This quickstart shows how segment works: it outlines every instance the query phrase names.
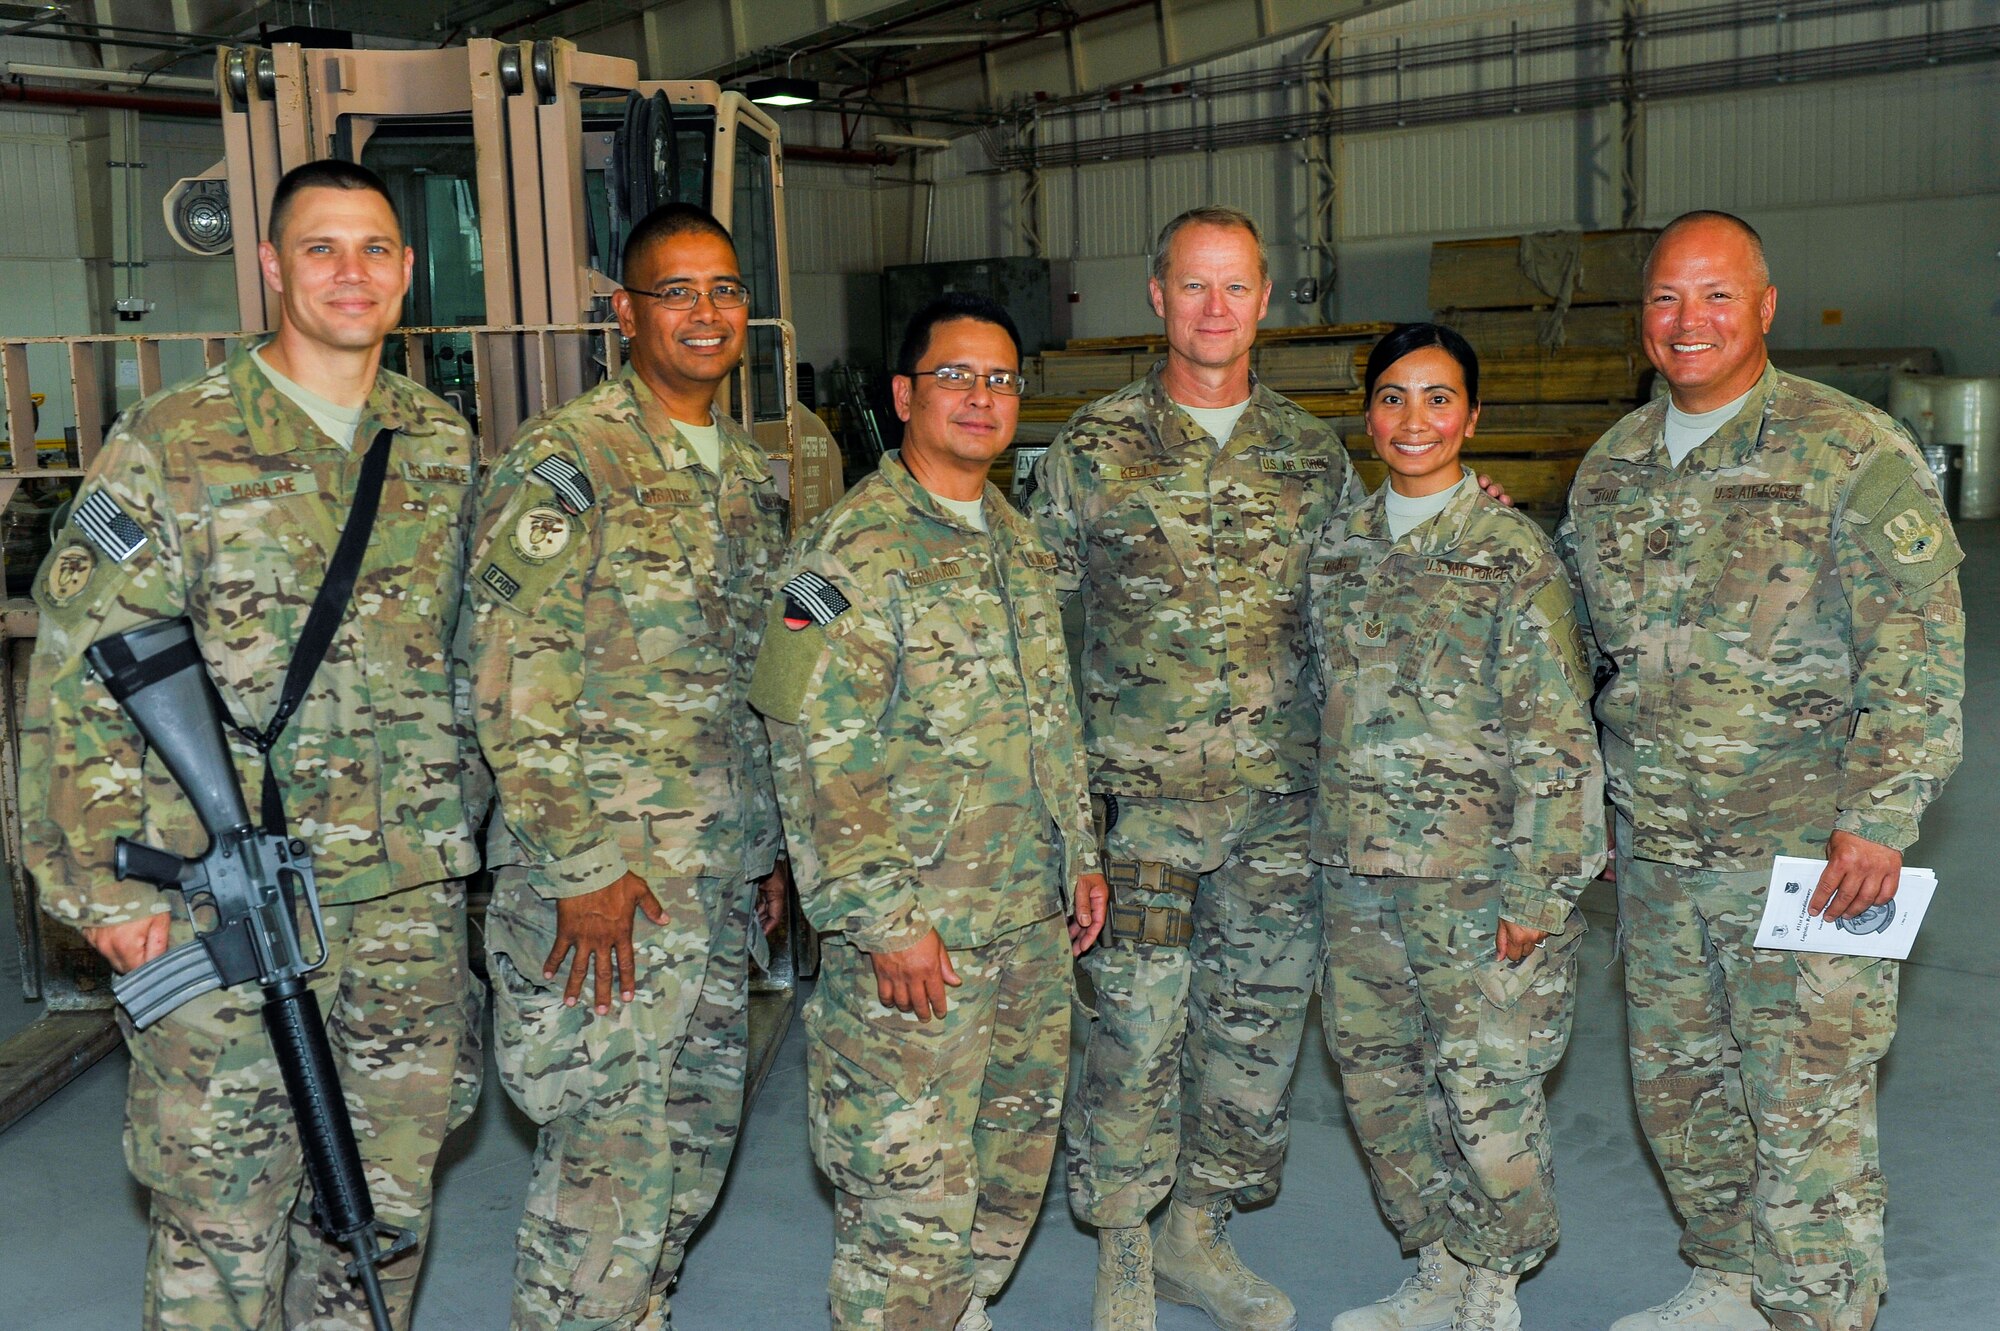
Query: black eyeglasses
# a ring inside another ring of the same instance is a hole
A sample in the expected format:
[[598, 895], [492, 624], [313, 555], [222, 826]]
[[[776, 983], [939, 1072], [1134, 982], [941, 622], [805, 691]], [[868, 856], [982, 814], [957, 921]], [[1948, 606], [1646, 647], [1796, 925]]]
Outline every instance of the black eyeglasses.
[[918, 371], [909, 375], [913, 379], [930, 377], [942, 388], [956, 392], [969, 392], [976, 381], [984, 380], [992, 393], [1009, 396], [1021, 396], [1025, 391], [1025, 379], [1021, 373], [1012, 371], [997, 371], [987, 374], [980, 374], [960, 366], [943, 366], [930, 371]]
[[625, 286], [621, 289], [632, 295], [658, 300], [666, 309], [680, 311], [692, 310], [705, 294], [717, 309], [731, 309], [743, 307], [749, 302], [750, 292], [747, 286], [735, 283], [721, 282], [704, 291], [691, 286], [679, 285], [665, 287], [655, 291]]

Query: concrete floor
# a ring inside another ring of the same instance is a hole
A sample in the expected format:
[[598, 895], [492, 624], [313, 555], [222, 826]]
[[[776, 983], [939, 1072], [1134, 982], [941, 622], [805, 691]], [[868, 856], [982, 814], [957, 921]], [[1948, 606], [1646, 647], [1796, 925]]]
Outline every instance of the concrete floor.
[[[1882, 1082], [1883, 1152], [1892, 1192], [1887, 1251], [1894, 1286], [1878, 1331], [1958, 1331], [2000, 1324], [2000, 1150], [2000, 1062], [1994, 1041], [2000, 1005], [2000, 952], [1979, 913], [1991, 905], [1990, 866], [2000, 862], [2000, 670], [2000, 617], [1989, 612], [2000, 583], [2000, 522], [1961, 527], [1970, 555], [1963, 580], [1973, 619], [1965, 765], [1929, 817], [1912, 861], [1936, 868], [1942, 888], [1903, 983], [1901, 1032]], [[1579, 1017], [1570, 1053], [1551, 1087], [1565, 1241], [1521, 1290], [1528, 1331], [1600, 1331], [1618, 1316], [1673, 1294], [1687, 1274], [1674, 1252], [1676, 1226], [1638, 1131], [1627, 1086], [1610, 895], [1595, 887], [1585, 901], [1594, 931], [1584, 944]], [[0, 1331], [111, 1331], [135, 1325], [145, 1244], [142, 1198], [125, 1173], [118, 1147], [125, 1059], [113, 1055], [0, 1138]], [[805, 1148], [803, 1046], [796, 1022], [747, 1124], [730, 1187], [690, 1256], [675, 1323], [685, 1331], [824, 1327], [831, 1207]], [[1335, 1312], [1386, 1293], [1408, 1271], [1373, 1206], [1319, 1036], [1310, 1034], [1297, 1078], [1293, 1142], [1283, 1195], [1232, 1224], [1241, 1251], [1296, 1299], [1304, 1328], [1322, 1328]], [[508, 1308], [512, 1240], [533, 1132], [492, 1081], [475, 1121], [449, 1144], [440, 1175], [438, 1214], [415, 1331], [500, 1331]], [[1069, 1217], [1057, 1187], [1013, 1284], [995, 1308], [997, 1325], [1012, 1331], [1062, 1331], [1087, 1326], [1095, 1243]], [[0, 1038], [36, 1014], [20, 1000], [10, 923], [0, 919]], [[1197, 1331], [1209, 1323], [1188, 1309], [1162, 1305], [1160, 1331]]]

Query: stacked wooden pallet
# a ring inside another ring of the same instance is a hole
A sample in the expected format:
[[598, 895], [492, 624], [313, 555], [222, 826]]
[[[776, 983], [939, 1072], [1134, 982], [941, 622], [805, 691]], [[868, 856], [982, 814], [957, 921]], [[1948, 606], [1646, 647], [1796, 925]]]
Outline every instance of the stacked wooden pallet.
[[[1638, 314], [1643, 262], [1656, 232], [1637, 230], [1491, 237], [1433, 244], [1429, 291], [1434, 318], [1465, 334], [1480, 356], [1483, 408], [1478, 431], [1465, 448], [1467, 463], [1500, 481], [1521, 506], [1548, 512], [1560, 509], [1579, 461], [1602, 432], [1641, 400], [1651, 372], [1639, 344]], [[1350, 450], [1371, 488], [1386, 474], [1364, 432], [1348, 435]]]
[[[1381, 321], [1260, 330], [1252, 361], [1261, 381], [1319, 416], [1352, 428], [1360, 422], [1362, 374], [1369, 345], [1395, 325]], [[1144, 376], [1165, 352], [1164, 337], [1157, 333], [1110, 338], [1073, 339], [1062, 348], [1029, 358], [1026, 367], [1030, 397], [1023, 403], [1017, 441], [1025, 445], [1046, 444], [1077, 409]]]

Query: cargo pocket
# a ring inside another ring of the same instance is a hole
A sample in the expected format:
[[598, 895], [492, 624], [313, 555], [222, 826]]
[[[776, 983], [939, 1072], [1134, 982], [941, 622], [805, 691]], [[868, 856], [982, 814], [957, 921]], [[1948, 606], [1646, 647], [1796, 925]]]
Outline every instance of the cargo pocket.
[[584, 1108], [601, 1088], [599, 1068], [632, 1064], [637, 1051], [632, 1025], [637, 1010], [633, 1004], [617, 1004], [607, 1016], [597, 1016], [584, 998], [574, 1006], [564, 1006], [562, 995], [574, 954], [563, 962], [554, 978], [544, 981], [541, 971], [555, 940], [555, 904], [538, 897], [509, 871], [498, 884], [487, 914], [486, 949], [495, 1010], [495, 1060], [511, 1099], [539, 1125]]
[[829, 1021], [820, 995], [806, 1009], [811, 1149], [816, 1162], [835, 1189], [863, 1198], [938, 1191], [947, 1176], [941, 1128], [934, 1097], [927, 1093], [927, 1066], [920, 1055], [890, 1032], [862, 1034], [846, 1027], [836, 1015]]

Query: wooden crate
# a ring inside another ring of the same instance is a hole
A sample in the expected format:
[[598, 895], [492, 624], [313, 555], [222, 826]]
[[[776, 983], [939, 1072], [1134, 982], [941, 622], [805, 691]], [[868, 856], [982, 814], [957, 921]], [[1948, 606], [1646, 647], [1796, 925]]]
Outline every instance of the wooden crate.
[[1352, 391], [1360, 387], [1366, 362], [1367, 346], [1357, 348], [1350, 343], [1280, 343], [1268, 346], [1260, 345], [1253, 354], [1253, 365], [1260, 381], [1266, 386], [1280, 393]]
[[1481, 433], [1570, 433], [1587, 435], [1594, 439], [1605, 432], [1631, 409], [1631, 403], [1491, 403], [1482, 406], [1478, 427]]
[[1494, 403], [1627, 402], [1640, 398], [1642, 383], [1651, 375], [1651, 368], [1637, 352], [1601, 348], [1565, 348], [1554, 352], [1514, 351], [1481, 357], [1481, 398]]
[[1052, 395], [1086, 395], [1095, 397], [1122, 387], [1145, 374], [1151, 368], [1152, 358], [1144, 355], [1099, 353], [1048, 352], [1040, 358], [1040, 392]]
[[[1436, 321], [1453, 328], [1467, 339], [1482, 358], [1507, 351], [1538, 348], [1541, 330], [1551, 310], [1459, 310], [1441, 309], [1434, 312]], [[1566, 311], [1562, 321], [1563, 348], [1593, 347], [1632, 350], [1639, 348], [1637, 307], [1632, 305], [1575, 306]]]
[[[1465, 310], [1552, 306], [1555, 300], [1527, 277], [1520, 267], [1521, 235], [1509, 235], [1432, 244], [1428, 303], [1434, 309]], [[1639, 298], [1644, 260], [1658, 232], [1652, 230], [1581, 232], [1582, 256], [1580, 279], [1570, 301], [1574, 305], [1629, 303]]]

